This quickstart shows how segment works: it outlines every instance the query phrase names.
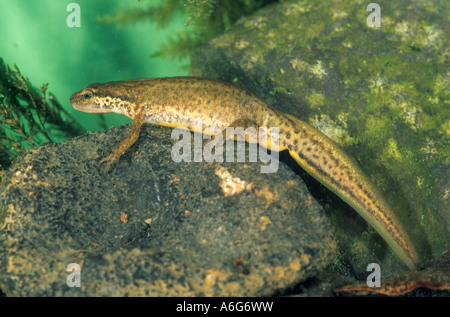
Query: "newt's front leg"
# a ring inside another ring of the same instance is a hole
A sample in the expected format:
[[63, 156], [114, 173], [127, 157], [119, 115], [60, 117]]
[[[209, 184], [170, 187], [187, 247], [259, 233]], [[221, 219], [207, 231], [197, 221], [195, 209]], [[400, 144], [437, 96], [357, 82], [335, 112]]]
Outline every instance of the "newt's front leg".
[[113, 150], [111, 154], [101, 160], [100, 163], [105, 163], [103, 170], [104, 174], [108, 171], [113, 163], [117, 164], [121, 155], [133, 145], [139, 136], [140, 129], [144, 121], [144, 112], [142, 111], [135, 116], [132, 123], [131, 130], [125, 139], [123, 139], [119, 145]]

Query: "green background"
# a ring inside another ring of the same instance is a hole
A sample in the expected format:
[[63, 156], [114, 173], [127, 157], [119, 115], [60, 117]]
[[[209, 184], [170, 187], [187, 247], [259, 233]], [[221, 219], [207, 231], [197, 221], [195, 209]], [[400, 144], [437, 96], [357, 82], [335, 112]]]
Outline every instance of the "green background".
[[[17, 65], [24, 76], [29, 78], [34, 85], [38, 86], [49, 82], [49, 91], [53, 93], [60, 102], [76, 119], [87, 130], [101, 131], [98, 115], [78, 112], [72, 108], [69, 99], [72, 94], [92, 83], [141, 78], [183, 75], [187, 74], [188, 60], [172, 60], [160, 58], [150, 58], [151, 54], [155, 53], [175, 30], [183, 29], [186, 19], [181, 16], [164, 29], [158, 28], [155, 23], [148, 21], [124, 25], [108, 24], [96, 21], [106, 15], [116, 15], [122, 8], [137, 7], [147, 8], [148, 1], [99, 0], [95, 1], [84, 0], [72, 1], [50, 0], [0, 0], [0, 55], [9, 66]], [[79, 3], [81, 10], [81, 27], [68, 28], [66, 21], [71, 12], [65, 11], [69, 3]], [[105, 114], [107, 128], [132, 121], [128, 118], [115, 114]]]

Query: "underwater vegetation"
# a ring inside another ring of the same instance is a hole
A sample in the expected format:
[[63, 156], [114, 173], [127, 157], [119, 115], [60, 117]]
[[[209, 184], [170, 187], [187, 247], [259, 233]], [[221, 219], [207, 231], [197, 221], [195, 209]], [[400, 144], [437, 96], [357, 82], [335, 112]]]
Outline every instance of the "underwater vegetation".
[[52, 93], [47, 91], [49, 84], [44, 84], [40, 87], [36, 87], [30, 82], [28, 78], [24, 77], [17, 66], [13, 68], [9, 66], [0, 57], [0, 170], [6, 169], [17, 156], [25, 150], [42, 145], [46, 143], [51, 143], [82, 134], [84, 130], [61, 105]]
[[[47, 91], [48, 84], [37, 87], [21, 74], [18, 66], [10, 67], [0, 57], [0, 170], [5, 170], [18, 155], [25, 150], [45, 144], [63, 140], [82, 134], [84, 130], [62, 106], [58, 101], [55, 96]], [[140, 0], [147, 3], [146, 8], [123, 8], [114, 15], [105, 15], [97, 20], [103, 23], [126, 24], [136, 23], [142, 21], [152, 21], [162, 28], [166, 27], [176, 19], [185, 18], [187, 27], [174, 33], [172, 37], [168, 39], [165, 45], [150, 57], [167, 57], [173, 59], [179, 59], [187, 57], [204, 42], [222, 33], [228, 29], [240, 18], [250, 14], [262, 7], [279, 0], [189, 0], [185, 1], [173, 0], [162, 1], [148, 0]]]
[[178, 31], [172, 37], [167, 40], [166, 44], [150, 57], [168, 57], [172, 59], [180, 59], [186, 57], [204, 42], [222, 33], [228, 29], [240, 18], [248, 15], [254, 12], [258, 9], [271, 3], [279, 2], [276, 0], [188, 0], [184, 1], [174, 0], [168, 0], [163, 2], [151, 0], [142, 1], [149, 3], [146, 9], [138, 8], [129, 8], [121, 10], [114, 15], [106, 15], [98, 19], [99, 22], [122, 24], [129, 24], [144, 21], [151, 21], [156, 23], [161, 28], [167, 27], [174, 19], [178, 19], [182, 17], [186, 18], [186, 28]]

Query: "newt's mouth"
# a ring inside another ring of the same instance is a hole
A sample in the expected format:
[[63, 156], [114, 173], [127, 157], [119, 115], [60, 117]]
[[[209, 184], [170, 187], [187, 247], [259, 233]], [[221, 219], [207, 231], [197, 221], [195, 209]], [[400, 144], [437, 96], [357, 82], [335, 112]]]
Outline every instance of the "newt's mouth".
[[85, 96], [84, 90], [82, 90], [70, 96], [70, 101], [73, 107], [77, 110], [88, 113], [95, 113], [102, 112], [102, 111], [95, 103], [92, 99], [87, 99]]

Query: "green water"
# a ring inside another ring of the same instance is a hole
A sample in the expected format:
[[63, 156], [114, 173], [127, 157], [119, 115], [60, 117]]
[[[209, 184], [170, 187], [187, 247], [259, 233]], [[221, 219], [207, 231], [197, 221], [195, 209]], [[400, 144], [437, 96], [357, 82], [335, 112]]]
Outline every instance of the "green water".
[[[182, 29], [186, 21], [181, 17], [173, 22], [165, 29], [158, 28], [152, 21], [145, 21], [124, 25], [108, 24], [97, 21], [100, 17], [116, 14], [125, 7], [147, 7], [149, 2], [143, 1], [100, 0], [96, 1], [83, 0], [71, 1], [45, 0], [0, 0], [0, 55], [9, 66], [17, 65], [24, 76], [29, 78], [32, 83], [38, 86], [49, 82], [49, 91], [54, 94], [63, 106], [88, 130], [102, 130], [98, 116], [79, 112], [73, 109], [69, 101], [70, 95], [92, 83], [139, 78], [183, 75], [187, 74], [188, 59], [177, 61], [161, 58], [150, 58], [163, 44], [174, 30]], [[80, 27], [68, 27], [67, 18], [74, 11], [66, 11], [68, 5], [75, 1], [80, 7]], [[130, 122], [128, 118], [114, 114], [105, 114], [107, 128]]]

